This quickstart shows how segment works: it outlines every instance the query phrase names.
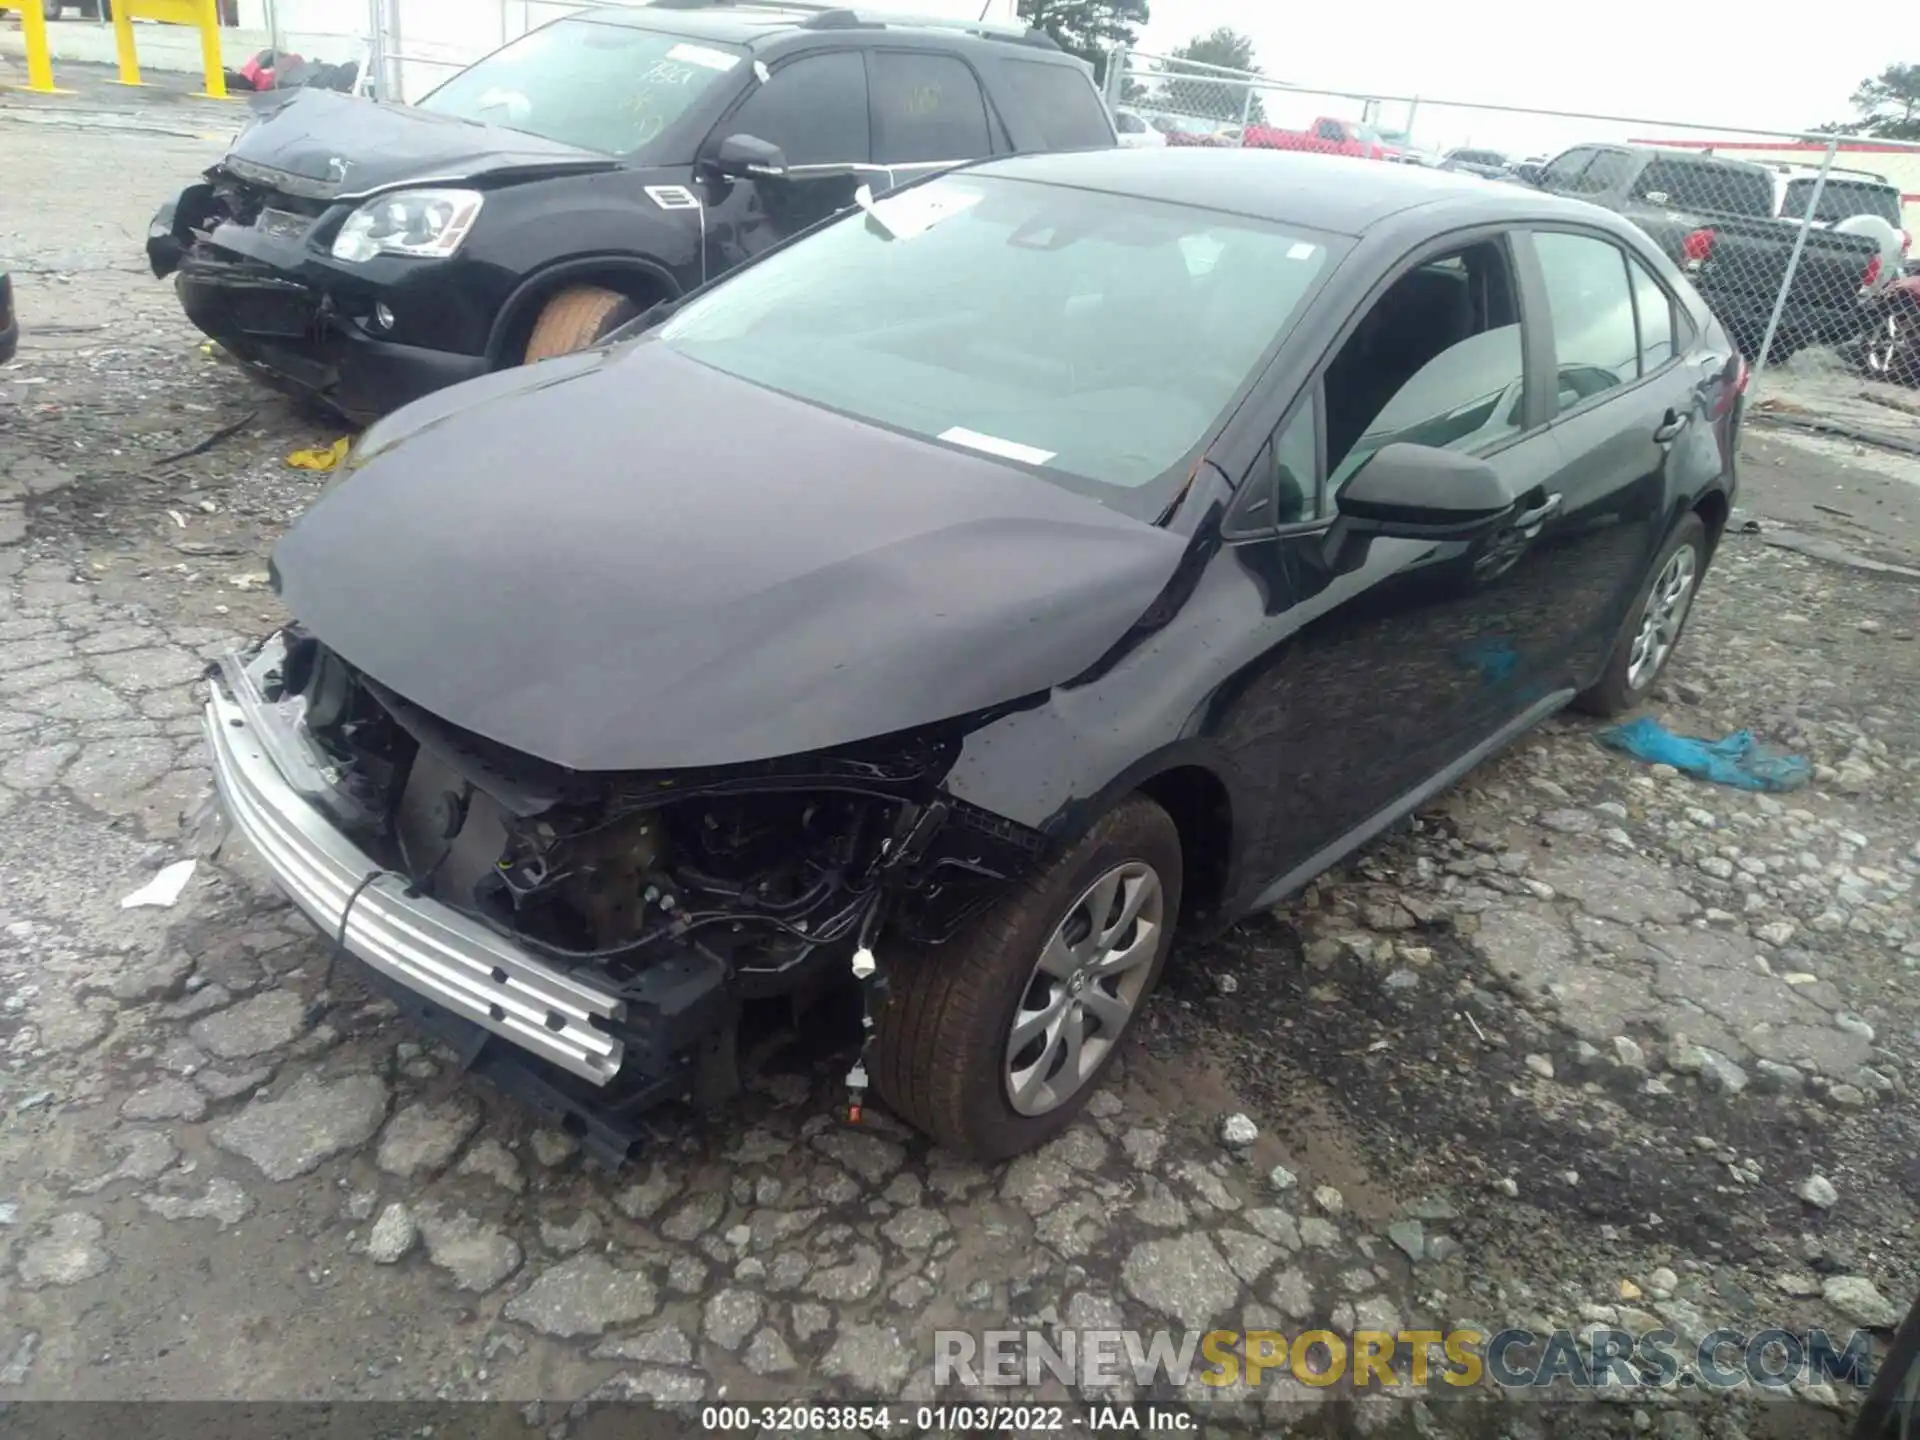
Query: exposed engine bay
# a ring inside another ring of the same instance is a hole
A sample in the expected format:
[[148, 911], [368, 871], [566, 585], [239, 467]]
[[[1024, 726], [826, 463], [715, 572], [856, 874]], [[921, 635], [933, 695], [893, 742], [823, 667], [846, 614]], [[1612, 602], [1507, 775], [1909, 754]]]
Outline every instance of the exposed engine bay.
[[295, 626], [277, 637], [285, 652], [265, 677], [265, 699], [298, 708], [330, 788], [318, 798], [342, 829], [419, 891], [480, 921], [552, 965], [589, 971], [625, 989], [689, 951], [719, 967], [734, 998], [748, 999], [793, 991], [822, 970], [842, 975], [856, 943], [939, 944], [1038, 860], [1042, 837], [943, 794], [940, 785], [958, 750], [957, 738], [930, 734], [709, 771], [587, 775], [534, 760], [440, 721], [369, 678]]

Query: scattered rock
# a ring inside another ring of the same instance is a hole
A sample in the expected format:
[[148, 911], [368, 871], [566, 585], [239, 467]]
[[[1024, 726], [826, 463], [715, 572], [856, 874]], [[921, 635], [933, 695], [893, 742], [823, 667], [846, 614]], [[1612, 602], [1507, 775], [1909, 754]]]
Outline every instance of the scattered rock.
[[99, 1218], [83, 1212], [68, 1212], [56, 1216], [46, 1224], [42, 1234], [27, 1245], [14, 1266], [18, 1280], [23, 1289], [36, 1290], [46, 1286], [67, 1287], [105, 1274], [113, 1259], [102, 1243], [106, 1228]]
[[289, 989], [276, 989], [260, 993], [229, 1008], [199, 1019], [188, 1031], [193, 1041], [203, 1050], [219, 1058], [231, 1060], [246, 1059], [280, 1049], [298, 1039], [307, 1030], [308, 1006], [301, 996]]
[[392, 1116], [380, 1138], [375, 1160], [381, 1169], [404, 1180], [444, 1170], [480, 1122], [479, 1105], [467, 1095], [457, 1094], [435, 1103], [413, 1103]]
[[421, 1206], [417, 1219], [432, 1264], [448, 1272], [458, 1288], [482, 1294], [496, 1287], [521, 1266], [522, 1252], [516, 1242], [463, 1210], [450, 1214], [437, 1206]]
[[872, 1324], [843, 1324], [830, 1347], [818, 1362], [818, 1371], [828, 1376], [846, 1380], [855, 1391], [863, 1395], [890, 1396], [904, 1383], [912, 1368], [912, 1352], [897, 1330]]
[[396, 1263], [411, 1251], [418, 1238], [418, 1228], [412, 1215], [402, 1203], [391, 1203], [383, 1210], [368, 1236], [366, 1246], [368, 1257], [378, 1264], [388, 1265]]
[[546, 1334], [567, 1337], [600, 1335], [607, 1328], [647, 1317], [658, 1307], [653, 1285], [643, 1274], [617, 1270], [599, 1255], [578, 1255], [547, 1270], [503, 1308], [504, 1316]]
[[386, 1116], [388, 1093], [384, 1082], [371, 1075], [351, 1075], [330, 1082], [305, 1074], [278, 1098], [255, 1099], [239, 1114], [213, 1127], [213, 1144], [254, 1163], [269, 1180], [286, 1181], [309, 1173], [329, 1158], [363, 1144], [373, 1136]]
[[714, 1295], [705, 1305], [702, 1315], [702, 1333], [707, 1340], [727, 1351], [736, 1351], [760, 1323], [764, 1313], [764, 1305], [759, 1295], [750, 1290], [730, 1286]]
[[516, 1157], [502, 1142], [488, 1137], [475, 1145], [460, 1161], [456, 1173], [488, 1179], [509, 1193], [518, 1194], [525, 1190], [525, 1180]]
[[1842, 1275], [1827, 1280], [1822, 1287], [1822, 1294], [1826, 1302], [1860, 1325], [1875, 1329], [1892, 1329], [1899, 1324], [1906, 1308], [1896, 1304], [1881, 1294], [1872, 1282], [1862, 1276]]
[[252, 1213], [255, 1202], [237, 1183], [217, 1176], [209, 1182], [207, 1191], [196, 1197], [162, 1193], [142, 1195], [141, 1202], [145, 1208], [167, 1220], [214, 1219], [222, 1230], [238, 1224]]
[[191, 1123], [203, 1119], [207, 1108], [205, 1096], [198, 1088], [184, 1080], [167, 1078], [138, 1090], [124, 1101], [119, 1112], [123, 1118], [134, 1121], [182, 1120]]
[[[557, 1254], [570, 1255], [595, 1243], [601, 1236], [603, 1228], [599, 1215], [585, 1209], [571, 1224], [563, 1225], [553, 1220], [543, 1218], [539, 1223], [539, 1235], [542, 1245]], [[622, 1358], [648, 1358], [639, 1356], [627, 1356]]]
[[1220, 1127], [1220, 1137], [1222, 1145], [1232, 1150], [1243, 1150], [1251, 1146], [1258, 1140], [1259, 1134], [1258, 1128], [1248, 1116], [1238, 1113], [1225, 1116]]
[[1837, 1202], [1839, 1197], [1836, 1188], [1823, 1176], [1816, 1174], [1810, 1176], [1797, 1187], [1795, 1193], [1802, 1200], [1821, 1209], [1831, 1209]]
[[798, 1368], [796, 1360], [786, 1343], [776, 1330], [766, 1327], [755, 1333], [742, 1358], [747, 1369], [756, 1375], [767, 1376], [789, 1373]]
[[1343, 1194], [1335, 1187], [1323, 1185], [1314, 1189], [1313, 1196], [1315, 1202], [1324, 1213], [1335, 1216], [1343, 1214], [1346, 1208]]
[[1425, 1257], [1426, 1241], [1424, 1227], [1418, 1220], [1405, 1220], [1389, 1224], [1386, 1233], [1393, 1244], [1408, 1256], [1409, 1260], [1417, 1263]]
[[1123, 1262], [1122, 1285], [1136, 1300], [1194, 1329], [1202, 1329], [1226, 1314], [1239, 1296], [1240, 1283], [1208, 1236], [1195, 1231], [1178, 1237], [1151, 1240], [1135, 1245]]
[[590, 1353], [594, 1359], [619, 1359], [673, 1366], [687, 1366], [693, 1362], [693, 1347], [686, 1333], [677, 1325], [665, 1325], [626, 1337], [612, 1337], [599, 1342]]

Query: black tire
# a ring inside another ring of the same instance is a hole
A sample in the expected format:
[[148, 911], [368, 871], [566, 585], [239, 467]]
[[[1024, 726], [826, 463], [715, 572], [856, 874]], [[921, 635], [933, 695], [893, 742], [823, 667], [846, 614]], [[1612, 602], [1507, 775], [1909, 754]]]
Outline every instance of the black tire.
[[545, 303], [531, 333], [523, 357], [526, 363], [586, 349], [638, 314], [641, 308], [626, 296], [597, 286], [576, 286], [562, 290]]
[[1920, 1302], [1915, 1303], [1895, 1334], [1852, 1432], [1857, 1440], [1898, 1440], [1907, 1435], [1920, 1434]]
[[[1631, 710], [1643, 702], [1676, 651], [1685, 629], [1707, 561], [1707, 531], [1699, 516], [1689, 511], [1675, 524], [1638, 590], [1599, 681], [1576, 697], [1573, 706], [1589, 714], [1610, 718]], [[1651, 671], [1642, 674], [1636, 684], [1631, 677], [1634, 647], [1652, 592], [1678, 551], [1689, 548], [1693, 551], [1691, 585], [1682, 617], [1665, 653]]]
[[1039, 956], [1058, 928], [1073, 918], [1087, 889], [1120, 864], [1137, 863], [1150, 867], [1162, 890], [1160, 933], [1129, 1018], [1146, 1006], [1163, 968], [1178, 918], [1181, 894], [1181, 847], [1178, 831], [1166, 811], [1147, 798], [1134, 795], [1103, 817], [1080, 842], [946, 944], [885, 957], [889, 993], [877, 1021], [877, 1089], [894, 1112], [953, 1152], [982, 1161], [1003, 1159], [1037, 1147], [1060, 1133], [1080, 1113], [1119, 1047], [1111, 1043], [1078, 1089], [1041, 1114], [1022, 1114], [1011, 1101], [1006, 1067], [1015, 1017], [1034, 980]]

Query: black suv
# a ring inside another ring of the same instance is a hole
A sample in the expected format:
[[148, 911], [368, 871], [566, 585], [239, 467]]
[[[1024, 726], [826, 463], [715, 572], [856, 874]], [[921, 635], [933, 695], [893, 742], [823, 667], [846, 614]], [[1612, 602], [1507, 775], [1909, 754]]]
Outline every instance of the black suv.
[[659, 0], [648, 8], [588, 11], [543, 25], [455, 76], [415, 106], [371, 102], [321, 90], [262, 97], [226, 159], [158, 211], [146, 245], [156, 276], [172, 274], [192, 322], [267, 378], [317, 396], [350, 419], [364, 422], [438, 388], [497, 369], [585, 347], [658, 302], [676, 298], [853, 203], [861, 185], [876, 195], [939, 168], [999, 154], [1115, 146], [1113, 123], [1084, 63], [1027, 28], [895, 18], [848, 9]]

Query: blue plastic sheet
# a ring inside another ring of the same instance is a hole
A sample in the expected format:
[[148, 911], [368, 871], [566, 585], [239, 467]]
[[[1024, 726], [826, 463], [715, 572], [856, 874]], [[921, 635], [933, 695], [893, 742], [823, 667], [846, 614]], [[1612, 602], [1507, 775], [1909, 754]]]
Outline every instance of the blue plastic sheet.
[[1595, 738], [1602, 746], [1652, 763], [1665, 763], [1689, 775], [1741, 789], [1776, 792], [1795, 790], [1807, 782], [1811, 768], [1805, 759], [1760, 743], [1749, 730], [1739, 730], [1718, 741], [1675, 734], [1648, 716], [1600, 732]]

